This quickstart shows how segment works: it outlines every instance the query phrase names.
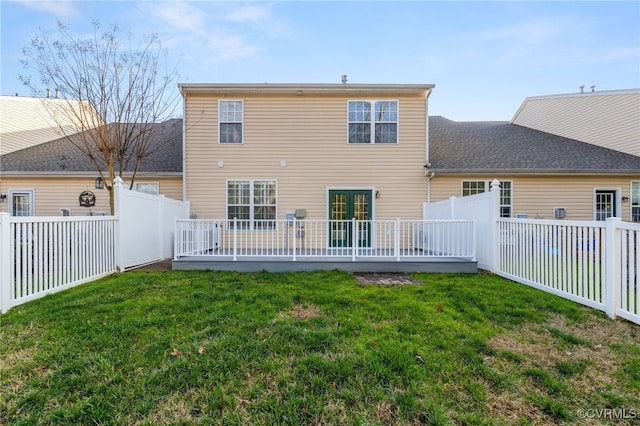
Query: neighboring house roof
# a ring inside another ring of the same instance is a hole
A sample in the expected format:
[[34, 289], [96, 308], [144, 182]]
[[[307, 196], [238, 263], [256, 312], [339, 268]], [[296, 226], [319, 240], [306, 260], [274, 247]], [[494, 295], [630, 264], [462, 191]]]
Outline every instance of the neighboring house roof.
[[[80, 127], [73, 117], [79, 115], [86, 116], [85, 126], [93, 127], [101, 123], [98, 114], [89, 103], [59, 98], [43, 98], [12, 96], [0, 96], [0, 155], [2, 155], [42, 143], [48, 142], [68, 134], [76, 133]], [[56, 120], [52, 119], [52, 114], [56, 115]]]
[[589, 92], [530, 97], [526, 98], [512, 119], [511, 123], [542, 131], [640, 156], [640, 89], [630, 89], [626, 90], [598, 91]]
[[516, 125], [508, 122], [456, 122], [440, 116], [431, 116], [429, 120], [429, 170], [444, 173], [512, 173], [516, 174], [529, 173], [565, 173], [636, 174], [640, 175], [640, 157]]
[[[77, 174], [96, 173], [96, 168], [85, 155], [66, 138], [59, 138], [55, 140], [0, 156], [0, 170], [3, 175], [35, 175], [58, 174], [70, 175]], [[182, 119], [172, 119], [155, 125], [154, 138], [150, 145], [157, 147], [156, 151], [142, 161], [138, 174], [180, 174], [182, 170]], [[128, 166], [126, 171], [133, 172], [133, 160]], [[70, 137], [79, 138], [78, 134]]]

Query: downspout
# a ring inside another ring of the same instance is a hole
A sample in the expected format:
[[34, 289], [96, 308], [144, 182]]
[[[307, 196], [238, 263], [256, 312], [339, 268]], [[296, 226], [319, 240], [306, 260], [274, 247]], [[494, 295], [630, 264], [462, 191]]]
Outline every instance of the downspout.
[[425, 166], [424, 164], [425, 172], [425, 176], [428, 176], [427, 187], [426, 202], [430, 204], [431, 192], [431, 186], [430, 188], [431, 179], [435, 176], [435, 172], [432, 172], [429, 176], [429, 168], [431, 165], [429, 159], [429, 122], [428, 103], [428, 99], [431, 93], [430, 89], [425, 99]]
[[425, 176], [428, 171], [428, 167], [430, 167], [429, 154], [429, 122], [428, 103], [428, 99], [431, 92], [431, 90], [425, 99]]
[[431, 172], [428, 177], [427, 186], [427, 203], [430, 203], [431, 201], [431, 181], [435, 176], [436, 173], [435, 172]]

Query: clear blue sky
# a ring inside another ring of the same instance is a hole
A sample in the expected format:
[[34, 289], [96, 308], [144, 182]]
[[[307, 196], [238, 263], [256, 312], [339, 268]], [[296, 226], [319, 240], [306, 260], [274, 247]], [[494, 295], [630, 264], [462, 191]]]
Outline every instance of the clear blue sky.
[[26, 72], [20, 66], [21, 51], [40, 29], [53, 29], [56, 19], [68, 24], [72, 32], [78, 35], [88, 33], [93, 19], [105, 25], [115, 24], [138, 35], [148, 31], [156, 32], [171, 54], [170, 63], [178, 64], [182, 83], [339, 83], [342, 74], [348, 74], [350, 83], [434, 83], [436, 87], [430, 99], [430, 115], [442, 115], [455, 120], [510, 120], [526, 96], [578, 92], [579, 85], [596, 85], [596, 90], [640, 88], [640, 2], [352, 2], [330, 1], [322, 2], [288, 1], [283, 2], [153, 1], [2, 1], [1, 5], [1, 70], [0, 94], [5, 95], [31, 95], [16, 77]]

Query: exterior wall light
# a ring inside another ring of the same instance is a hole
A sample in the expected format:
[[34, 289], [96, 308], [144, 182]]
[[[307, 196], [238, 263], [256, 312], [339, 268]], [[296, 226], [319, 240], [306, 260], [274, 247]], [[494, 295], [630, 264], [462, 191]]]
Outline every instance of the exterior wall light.
[[7, 196], [6, 194], [0, 194], [0, 203], [2, 203], [6, 200]]
[[104, 185], [103, 178], [99, 176], [95, 180], [95, 188], [98, 189], [103, 189], [104, 187]]

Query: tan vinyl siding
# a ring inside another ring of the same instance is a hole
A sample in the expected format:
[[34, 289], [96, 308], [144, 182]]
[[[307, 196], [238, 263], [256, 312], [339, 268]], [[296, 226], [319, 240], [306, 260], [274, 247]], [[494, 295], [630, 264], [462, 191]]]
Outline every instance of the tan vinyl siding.
[[635, 155], [640, 156], [640, 91], [622, 91], [618, 93], [612, 92], [578, 94], [574, 95], [527, 98], [512, 120], [514, 124], [554, 134]]
[[[640, 179], [640, 173], [635, 176], [618, 177], [614, 176], [515, 176], [498, 175], [489, 177], [485, 176], [436, 176], [431, 181], [431, 201], [434, 202], [447, 199], [451, 196], [461, 197], [461, 181], [466, 180], [476, 180], [491, 181], [495, 178], [499, 180], [507, 180], [512, 182], [512, 215], [525, 214], [530, 218], [554, 219], [554, 207], [566, 207], [566, 220], [594, 220], [594, 195], [596, 189], [606, 189], [619, 190], [620, 197], [630, 197], [630, 182]], [[623, 221], [630, 221], [630, 202], [620, 202], [620, 214]]]
[[[103, 212], [109, 215], [109, 198], [107, 189], [95, 189], [94, 178], [88, 177], [69, 177], [65, 178], [43, 177], [32, 178], [28, 177], [21, 178], [11, 177], [3, 177], [0, 181], [0, 193], [8, 195], [10, 190], [34, 190], [34, 215], [39, 216], [61, 216], [60, 208], [70, 208], [73, 216], [87, 215], [90, 210], [94, 213]], [[137, 180], [137, 182], [159, 182], [159, 192], [169, 198], [182, 200], [182, 181], [181, 177], [169, 178], [145, 177]], [[86, 190], [93, 192], [96, 196], [96, 206], [89, 208], [79, 206], [79, 194]], [[7, 198], [0, 206], [0, 212], [8, 212], [9, 201]]]
[[[200, 218], [226, 218], [226, 179], [277, 179], [278, 205], [278, 218], [283, 220], [285, 212], [306, 208], [308, 219], [323, 219], [327, 217], [327, 203], [328, 189], [340, 188], [367, 189], [380, 192], [380, 197], [375, 200], [375, 218], [421, 218], [421, 203], [426, 200], [426, 179], [424, 175], [426, 101], [424, 97], [398, 97], [282, 96], [259, 96], [229, 97], [224, 100], [244, 100], [244, 144], [219, 144], [217, 122], [219, 97], [191, 94], [186, 96], [186, 170], [186, 195], [190, 202], [192, 211]], [[347, 143], [347, 101], [356, 99], [376, 100], [389, 99], [398, 101], [398, 144], [359, 145]]]

